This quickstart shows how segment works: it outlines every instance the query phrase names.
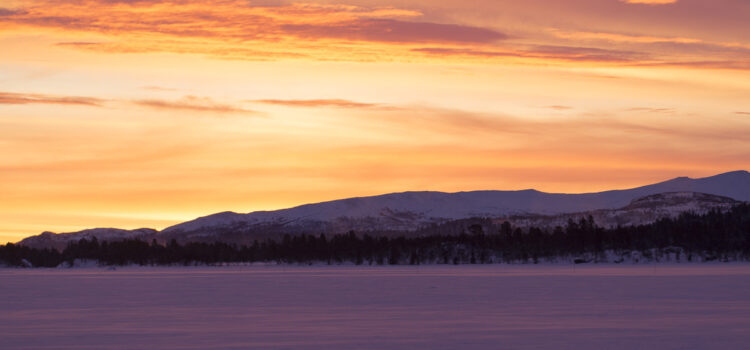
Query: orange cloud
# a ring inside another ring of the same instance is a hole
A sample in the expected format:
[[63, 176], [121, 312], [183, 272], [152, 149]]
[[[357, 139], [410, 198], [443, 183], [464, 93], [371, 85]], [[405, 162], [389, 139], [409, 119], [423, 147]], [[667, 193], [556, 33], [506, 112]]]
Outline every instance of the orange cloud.
[[487, 58], [498, 57], [523, 57], [522, 53], [516, 52], [502, 51], [480, 50], [469, 48], [439, 47], [421, 47], [412, 49], [413, 52], [421, 53], [438, 56], [470, 56]]
[[[750, 129], [739, 120], [725, 123], [673, 118], [658, 113], [644, 118], [619, 110], [543, 120], [507, 115], [436, 108], [400, 106], [397, 110], [358, 107], [355, 101], [352, 109], [324, 111], [325, 117], [316, 119], [316, 113], [302, 113], [308, 132], [295, 127], [290, 113], [284, 118], [225, 118], [219, 128], [207, 123], [175, 123], [167, 121], [157, 128], [159, 116], [132, 110], [116, 122], [71, 124], [71, 119], [53, 118], [41, 125], [29, 124], [23, 129], [12, 125], [35, 122], [22, 117], [0, 128], [0, 136], [9, 147], [23, 153], [15, 160], [6, 156], [0, 159], [0, 189], [6, 200], [2, 212], [59, 213], [60, 207], [72, 214], [100, 215], [108, 219], [75, 223], [79, 225], [145, 225], [150, 223], [113, 220], [110, 213], [120, 213], [135, 217], [205, 214], [222, 210], [247, 211], [282, 207], [329, 199], [416, 189], [451, 190], [536, 188], [555, 191], [585, 191], [652, 182], [643, 178], [654, 175], [658, 181], [689, 169], [711, 173], [720, 168], [737, 168], [750, 157], [747, 137]], [[221, 106], [211, 98], [140, 101], [144, 107], [181, 111], [189, 118]], [[60, 230], [61, 220], [7, 216], [6, 227], [25, 227], [16, 234], [30, 234], [45, 230]], [[304, 106], [347, 104], [353, 100], [297, 100]], [[133, 129], [126, 128], [125, 120], [144, 122]], [[225, 104], [225, 109], [236, 110], [241, 108]], [[276, 122], [277, 129], [267, 129]]]
[[164, 87], [160, 86], [150, 85], [145, 85], [147, 86], [142, 86], [141, 89], [153, 91], [177, 91], [178, 89]]
[[524, 53], [532, 56], [558, 59], [576, 61], [616, 62], [623, 62], [634, 61], [646, 58], [647, 55], [639, 52], [586, 47], [559, 46], [551, 45], [541, 45], [533, 47]]
[[630, 108], [626, 109], [626, 111], [631, 112], [637, 112], [656, 113], [674, 113], [676, 109], [672, 108], [663, 108], [643, 107], [632, 107], [634, 108]]
[[[438, 23], [409, 20], [421, 16], [420, 12], [389, 7], [363, 7], [343, 5], [297, 4], [277, 6], [255, 6], [245, 1], [235, 0], [181, 1], [171, 2], [143, 1], [129, 2], [96, 0], [82, 1], [33, 0], [21, 10], [5, 10], [0, 13], [0, 24], [11, 26], [38, 27], [88, 33], [96, 33], [110, 37], [109, 41], [61, 41], [58, 46], [112, 53], [167, 52], [204, 54], [226, 58], [260, 59], [271, 58], [295, 58], [313, 56], [329, 59], [333, 57], [351, 57], [352, 46], [338, 50], [331, 40], [358, 43], [486, 43], [506, 39], [506, 35], [491, 29], [451, 23]], [[263, 50], [249, 49], [248, 42], [262, 43]]]
[[551, 29], [552, 34], [556, 37], [560, 38], [576, 40], [600, 40], [620, 42], [645, 43], [661, 43], [665, 42], [684, 43], [704, 43], [704, 40], [694, 38], [676, 37], [664, 37], [640, 35], [630, 35], [618, 33], [598, 32], [566, 31], [564, 31], [557, 29]]
[[[695, 35], [683, 25], [694, 17], [695, 7], [689, 3], [678, 3], [687, 9], [674, 19], [680, 29], [660, 36], [647, 25], [642, 32], [621, 33], [623, 22], [610, 26], [583, 10], [602, 11], [617, 8], [627, 13], [632, 28], [641, 28], [641, 22], [662, 19], [665, 9], [647, 9], [615, 3], [579, 8], [592, 0], [583, 0], [573, 6], [580, 14], [574, 17], [582, 23], [573, 30], [566, 28], [548, 29], [548, 23], [536, 21], [520, 26], [508, 20], [498, 21], [490, 25], [441, 10], [420, 11], [418, 1], [408, 9], [389, 6], [361, 6], [344, 4], [282, 3], [272, 6], [262, 6], [242, 0], [117, 1], [102, 0], [32, 0], [18, 3], [19, 8], [0, 10], [0, 24], [6, 32], [29, 29], [44, 30], [60, 38], [57, 46], [102, 53], [171, 53], [204, 55], [221, 59], [266, 61], [280, 60], [357, 61], [439, 61], [460, 62], [464, 61], [538, 65], [549, 64], [564, 66], [606, 65], [618, 67], [623, 65], [685, 67], [700, 69], [747, 69], [748, 44], [724, 35], [725, 41], [712, 40]], [[506, 0], [481, 4], [484, 12], [507, 5], [509, 12], [538, 10], [544, 13], [558, 7], [543, 4], [538, 0], [510, 6]], [[653, 4], [676, 3], [668, 0], [633, 0], [628, 3]], [[494, 27], [498, 23], [519, 32], [510, 34]], [[521, 16], [532, 16], [527, 12], [521, 12]]]
[[[129, 101], [119, 100], [115, 99], [111, 100], [107, 100], [99, 98], [74, 96], [63, 96], [33, 93], [26, 94], [22, 93], [0, 92], [0, 105], [5, 104], [44, 104], [73, 105], [92, 106], [97, 107], [101, 106], [106, 102], [129, 102], [136, 105], [157, 109], [170, 110], [188, 110], [198, 112], [231, 113], [248, 113], [252, 114], [258, 112], [227, 104], [218, 103], [207, 97], [200, 97], [188, 95], [178, 100], [172, 101], [153, 99], [144, 99]], [[157, 87], [144, 87], [145, 89], [154, 90], [172, 91], [174, 90]], [[342, 107], [346, 101], [341, 100], [329, 100], [333, 103], [340, 101]]]
[[72, 105], [99, 106], [104, 102], [104, 100], [90, 97], [68, 96], [62, 96], [39, 94], [29, 94], [5, 92], [0, 92], [0, 104], [49, 104]]
[[463, 56], [489, 58], [507, 57], [511, 57], [578, 62], [600, 62], [617, 63], [638, 62], [638, 59], [646, 58], [646, 54], [631, 51], [611, 50], [587, 47], [558, 46], [542, 45], [511, 51], [499, 51], [477, 50], [465, 48], [427, 47], [411, 49], [412, 51], [437, 56]]
[[258, 50], [246, 47], [238, 43], [236, 47], [232, 44], [216, 43], [210, 41], [189, 39], [177, 40], [166, 39], [160, 40], [134, 40], [130, 42], [57, 42], [56, 46], [73, 48], [88, 51], [113, 54], [148, 53], [158, 53], [163, 52], [183, 54], [197, 54], [230, 60], [235, 59], [253, 61], [262, 61], [276, 59], [298, 59], [311, 57], [306, 53], [277, 50]]
[[424, 22], [408, 22], [390, 19], [369, 19], [331, 25], [295, 24], [288, 24], [281, 27], [284, 32], [305, 38], [330, 38], [360, 41], [392, 42], [399, 43], [426, 43], [433, 42], [456, 43], [489, 43], [500, 40], [507, 39], [507, 35], [489, 29], [452, 24], [444, 24]]
[[343, 99], [322, 99], [300, 100], [290, 100], [268, 99], [264, 99], [262, 100], [253, 100], [250, 102], [296, 107], [326, 107], [349, 108], [368, 108], [381, 106], [378, 104], [357, 102]]
[[573, 108], [574, 107], [559, 105], [552, 105], [550, 106], [546, 106], [546, 108], [556, 110], [561, 110], [559, 111], [566, 110], [572, 110]]
[[[709, 68], [718, 67], [734, 69], [745, 69], [747, 58], [750, 54], [750, 44], [734, 42], [712, 41], [688, 37], [666, 37], [643, 35], [634, 35], [604, 32], [563, 31], [556, 29], [551, 29], [553, 37], [578, 42], [586, 42], [592, 45], [611, 45], [633, 47], [650, 52], [650, 60], [641, 63], [647, 64], [685, 66], [696, 68]], [[686, 57], [695, 57], [692, 61], [686, 59]]]
[[156, 109], [171, 110], [186, 110], [198, 112], [231, 113], [257, 113], [257, 112], [230, 105], [217, 103], [207, 97], [198, 97], [188, 95], [177, 101], [171, 101], [151, 99], [137, 100], [133, 101], [134, 104]]
[[[744, 32], [748, 15], [742, 0], [719, 0], [715, 7], [683, 0], [672, 6], [629, 5], [619, 1], [477, 0], [468, 5], [460, 1], [409, 0], [394, 7], [370, 0], [347, 0], [347, 4], [295, 4], [278, 1], [214, 0], [4, 0], [0, 12], [2, 83], [19, 91], [0, 92], [0, 106], [6, 106], [0, 122], [0, 144], [13, 151], [0, 154], [1, 233], [19, 227], [17, 234], [59, 229], [60, 218], [44, 217], [41, 213], [98, 215], [103, 219], [65, 224], [120, 226], [116, 215], [177, 220], [221, 210], [244, 211], [269, 209], [322, 200], [413, 189], [458, 190], [538, 187], [552, 191], [589, 191], [638, 185], [680, 175], [706, 175], [745, 167], [750, 156], [747, 92], [750, 87], [750, 45]], [[236, 118], [205, 118], [213, 115], [241, 116]]]
[[742, 70], [750, 70], [750, 61], [742, 60], [714, 60], [706, 61], [702, 60], [688, 61], [665, 60], [663, 61], [643, 62], [635, 64], [636, 65], [646, 67], [681, 67], [688, 68], [711, 69]]

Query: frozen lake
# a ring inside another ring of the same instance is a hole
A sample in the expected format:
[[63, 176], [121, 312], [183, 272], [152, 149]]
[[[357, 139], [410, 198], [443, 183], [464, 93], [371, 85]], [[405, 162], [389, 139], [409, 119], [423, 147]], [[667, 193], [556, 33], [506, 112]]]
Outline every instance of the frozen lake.
[[92, 269], [58, 269], [42, 270], [0, 269], [0, 348], [5, 349], [326, 349], [644, 349], [746, 349], [750, 343], [750, 264], [716, 265], [578, 266], [471, 266], [371, 267], [219, 267]]

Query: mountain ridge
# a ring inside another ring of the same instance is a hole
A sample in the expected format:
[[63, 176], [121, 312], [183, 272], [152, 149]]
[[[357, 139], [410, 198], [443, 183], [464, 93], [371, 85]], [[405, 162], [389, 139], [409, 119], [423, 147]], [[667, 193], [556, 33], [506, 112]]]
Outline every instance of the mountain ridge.
[[[454, 219], [475, 216], [503, 216], [517, 214], [536, 214], [551, 215], [569, 212], [580, 212], [599, 209], [616, 209], [624, 206], [634, 199], [652, 194], [671, 192], [696, 192], [713, 194], [728, 197], [742, 201], [750, 201], [750, 173], [741, 170], [729, 172], [705, 178], [692, 179], [687, 177], [679, 177], [653, 184], [629, 189], [576, 194], [548, 193], [532, 189], [513, 191], [480, 190], [449, 193], [433, 191], [410, 191], [363, 197], [356, 197], [302, 205], [273, 211], [258, 211], [247, 213], [224, 212], [206, 216], [165, 228], [162, 232], [192, 231], [221, 224], [244, 222], [248, 224], [262, 222], [313, 219], [321, 221], [330, 221], [342, 217], [363, 217], [372, 216], [384, 208], [399, 212], [421, 215], [426, 220], [431, 218]], [[411, 205], [406, 207], [400, 200], [410, 201]], [[377, 208], [363, 210], [362, 205]], [[445, 206], [446, 202], [452, 202], [452, 206]], [[724, 186], [724, 181], [730, 184]], [[737, 186], [738, 181], [743, 183]]]
[[[374, 231], [412, 231], [422, 226], [471, 217], [553, 216], [568, 213], [580, 213], [597, 210], [618, 210], [628, 205], [635, 199], [661, 193], [692, 192], [726, 197], [739, 201], [750, 201], [750, 173], [743, 170], [729, 172], [703, 178], [678, 177], [661, 182], [634, 188], [575, 194], [547, 193], [532, 189], [513, 191], [480, 190], [449, 193], [434, 191], [409, 191], [362, 197], [355, 197], [316, 203], [311, 203], [279, 210], [242, 213], [226, 211], [204, 216], [168, 227], [156, 233], [136, 230], [119, 230], [118, 234], [128, 236], [122, 231], [131, 232], [133, 236], [149, 238], [188, 240], [210, 239], [226, 235], [256, 237], [298, 232], [317, 233], [323, 232]], [[19, 244], [26, 242], [38, 235], [25, 238]]]

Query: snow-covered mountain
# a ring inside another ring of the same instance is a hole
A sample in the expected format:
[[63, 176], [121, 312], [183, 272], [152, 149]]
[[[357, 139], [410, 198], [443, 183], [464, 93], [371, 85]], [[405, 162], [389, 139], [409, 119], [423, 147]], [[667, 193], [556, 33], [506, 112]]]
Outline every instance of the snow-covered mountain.
[[688, 212], [698, 214], [704, 214], [712, 210], [725, 210], [742, 202], [727, 197], [695, 192], [670, 192], [651, 195], [633, 200], [629, 205], [616, 209], [601, 209], [590, 211], [552, 215], [525, 215], [496, 218], [496, 222], [508, 221], [515, 227], [530, 227], [553, 228], [557, 226], [564, 227], [569, 220], [577, 221], [591, 216], [597, 225], [608, 228], [638, 224], [648, 224], [663, 218], [673, 218], [682, 213]]
[[[162, 242], [174, 239], [181, 241], [210, 241], [221, 240], [250, 244], [254, 239], [278, 236], [285, 233], [343, 233], [352, 230], [359, 232], [395, 232], [412, 231], [424, 226], [472, 217], [507, 218], [555, 217], [567, 213], [593, 212], [603, 220], [599, 225], [641, 223], [647, 220], [671, 215], [678, 211], [700, 211], [706, 208], [727, 206], [728, 201], [714, 197], [720, 196], [739, 201], [750, 201], [750, 172], [736, 171], [710, 177], [695, 179], [681, 177], [655, 184], [631, 189], [579, 194], [546, 193], [533, 190], [511, 191], [481, 191], [450, 193], [436, 192], [406, 192], [367, 197], [352, 198], [305, 205], [287, 209], [246, 213], [222, 212], [172, 226], [160, 232], [137, 230], [98, 229], [58, 235], [47, 233], [25, 239], [20, 244], [37, 246], [43, 242], [52, 242], [56, 248], [72, 239], [96, 237], [100, 240], [122, 239], [126, 237], [155, 238]], [[668, 194], [661, 197], [651, 195]], [[694, 193], [714, 195], [706, 196]]]
[[636, 199], [655, 194], [675, 192], [697, 192], [727, 197], [741, 201], [750, 201], [750, 174], [746, 171], [736, 171], [705, 178], [694, 179], [682, 177], [655, 184], [632, 189], [580, 194], [568, 194], [546, 193], [533, 190], [511, 191], [481, 191], [450, 193], [436, 192], [409, 192], [345, 199], [306, 205], [275, 211], [262, 211], [245, 214], [225, 212], [203, 217], [167, 228], [161, 234], [171, 237], [192, 237], [209, 236], [226, 232], [286, 232], [303, 230], [310, 233], [320, 232], [375, 231], [394, 231], [413, 230], [421, 226], [469, 217], [502, 217], [526, 215], [550, 215], [591, 211], [599, 209], [618, 209], [626, 206]]
[[112, 228], [96, 228], [75, 232], [58, 234], [51, 232], [44, 232], [38, 235], [28, 237], [17, 243], [18, 244], [34, 248], [50, 248], [61, 249], [65, 248], [68, 242], [84, 239], [90, 240], [96, 238], [100, 241], [114, 241], [135, 238], [141, 239], [146, 241], [155, 238], [159, 231], [148, 228], [144, 228], [133, 230], [127, 230]]

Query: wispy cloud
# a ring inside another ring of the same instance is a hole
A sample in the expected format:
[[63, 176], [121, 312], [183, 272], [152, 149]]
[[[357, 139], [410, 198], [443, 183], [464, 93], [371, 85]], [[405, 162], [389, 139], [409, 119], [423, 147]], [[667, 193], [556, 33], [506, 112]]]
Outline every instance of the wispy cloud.
[[735, 114], [742, 115], [746, 115], [750, 116], [750, 112], [738, 111], [736, 112], [735, 113]]
[[[428, 108], [409, 108], [400, 112], [382, 116], [379, 120], [393, 124], [405, 130], [421, 130], [427, 132], [435, 132], [441, 135], [477, 135], [475, 136], [504, 134], [509, 138], [532, 139], [542, 142], [557, 142], [562, 139], [573, 140], [588, 140], [596, 144], [605, 144], [608, 138], [617, 139], [624, 145], [637, 139], [648, 139], [655, 147], [665, 140], [672, 142], [686, 142], [699, 139], [710, 142], [718, 140], [736, 140], [748, 143], [747, 134], [750, 130], [747, 125], [711, 125], [698, 122], [684, 123], [676, 123], [665, 116], [654, 116], [646, 120], [633, 119], [616, 111], [581, 114], [571, 119], [559, 120], [550, 119], [544, 120], [530, 120], [516, 116], [491, 113], [479, 113], [455, 110]], [[645, 112], [662, 113], [671, 113], [672, 109], [664, 108], [636, 108]]]
[[228, 113], [248, 113], [253, 114], [257, 112], [228, 104], [224, 104], [218, 103], [207, 97], [200, 97], [188, 95], [178, 100], [173, 100], [145, 99], [131, 101], [137, 105], [155, 109], [168, 110], [180, 110], [200, 112], [207, 112], [223, 114]]
[[434, 42], [457, 43], [488, 43], [500, 40], [507, 39], [507, 35], [490, 29], [454, 24], [446, 24], [423, 22], [409, 22], [391, 19], [367, 19], [356, 21], [328, 25], [310, 24], [292, 24], [281, 26], [284, 32], [307, 38], [330, 38], [360, 41], [394, 42], [399, 43], [427, 43]]
[[199, 54], [221, 59], [234, 60], [263, 61], [279, 59], [290, 59], [311, 58], [307, 53], [278, 50], [258, 50], [246, 47], [246, 45], [218, 44], [211, 41], [187, 42], [179, 40], [166, 39], [156, 42], [134, 40], [135, 44], [127, 42], [60, 42], [55, 44], [56, 46], [73, 48], [81, 50], [104, 53], [115, 54], [148, 53], [163, 52], [183, 54]]
[[154, 91], [177, 91], [177, 89], [164, 87], [153, 85], [147, 85], [145, 86], [141, 86], [141, 89], [145, 90]]
[[692, 68], [711, 69], [734, 70], [750, 70], [750, 61], [744, 60], [722, 60], [700, 61], [689, 61], [667, 60], [661, 60], [663, 61], [643, 62], [637, 63], [633, 65], [645, 67], [675, 67]]
[[[57, 46], [106, 53], [148, 53], [161, 52], [204, 55], [222, 59], [263, 61], [274, 60], [368, 61], [381, 60], [454, 60], [510, 61], [514, 63], [577, 65], [595, 64], [600, 65], [676, 66], [700, 69], [747, 69], [748, 45], [744, 40], [718, 34], [711, 38], [727, 38], [720, 42], [714, 42], [690, 30], [660, 31], [642, 24], [668, 11], [669, 7], [627, 6], [622, 4], [676, 4], [687, 12], [679, 13], [674, 21], [683, 28], [694, 19], [695, 4], [670, 0], [622, 0], [595, 6], [591, 11], [611, 11], [616, 8], [638, 18], [630, 19], [633, 32], [622, 32], [623, 24], [610, 26], [588, 18], [581, 18], [581, 25], [549, 29], [549, 23], [538, 22], [518, 27], [511, 22], [499, 21], [491, 25], [436, 10], [419, 10], [417, 5], [402, 8], [390, 6], [277, 2], [270, 6], [242, 0], [164, 1], [91, 0], [82, 1], [28, 0], [18, 9], [0, 9], [0, 25], [7, 29], [35, 27], [74, 33], [61, 39]], [[508, 5], [508, 11], [552, 10], [538, 8], [542, 2], [537, 0], [523, 5]], [[98, 40], [63, 41], [81, 33], [92, 33]], [[582, 0], [571, 6], [576, 8], [595, 0]], [[544, 34], [523, 35], [524, 31]], [[502, 7], [501, 3], [482, 8]], [[722, 9], [722, 15], [730, 12]]]
[[[696, 68], [716, 66], [735, 69], [743, 69], [747, 67], [747, 59], [750, 55], [750, 45], [746, 43], [726, 41], [712, 41], [686, 36], [666, 36], [640, 35], [606, 32], [566, 31], [551, 28], [550, 32], [554, 37], [575, 42], [620, 47], [624, 46], [637, 48], [651, 53], [650, 57], [641, 57], [641, 62], [647, 64], [688, 66]], [[701, 59], [685, 60], [686, 57], [703, 58]]]
[[414, 48], [410, 51], [437, 57], [447, 58], [454, 57], [463, 57], [481, 59], [521, 58], [551, 62], [557, 61], [562, 62], [573, 62], [597, 64], [607, 64], [617, 66], [650, 67], [677, 67], [697, 69], [746, 70], [750, 70], [750, 61], [741, 57], [750, 57], [750, 52], [742, 52], [743, 48], [736, 48], [735, 51], [741, 51], [730, 55], [726, 52], [714, 54], [714, 57], [721, 57], [725, 59], [707, 60], [684, 60], [672, 57], [660, 57], [658, 53], [650, 52], [642, 52], [630, 50], [613, 50], [590, 47], [558, 46], [534, 46], [527, 48], [509, 49], [508, 51], [480, 50], [469, 48], [435, 47]]
[[642, 53], [632, 51], [612, 50], [588, 47], [560, 46], [541, 45], [524, 48], [512, 49], [506, 51], [486, 50], [478, 50], [470, 48], [460, 48], [428, 47], [411, 49], [416, 52], [439, 56], [465, 56], [487, 58], [512, 57], [555, 60], [564, 61], [597, 62], [607, 62], [620, 63], [635, 62], [639, 59], [644, 58], [646, 55]]
[[0, 92], [0, 104], [49, 104], [72, 105], [99, 106], [106, 100], [91, 97], [69, 96], [50, 95], [42, 94], [33, 94], [5, 92]]
[[634, 107], [626, 109], [627, 112], [636, 112], [655, 113], [671, 113], [675, 112], [675, 108], [664, 108], [644, 107]]
[[542, 57], [574, 61], [587, 61], [610, 62], [628, 62], [638, 60], [645, 58], [646, 54], [633, 51], [616, 50], [591, 47], [561, 46], [544, 45], [534, 46], [528, 50], [524, 51], [525, 54], [538, 57]]
[[522, 57], [522, 53], [487, 50], [481, 50], [469, 48], [439, 47], [424, 47], [420, 48], [415, 48], [410, 51], [421, 53], [438, 56], [468, 56], [489, 58], [496, 57]]
[[562, 111], [565, 110], [572, 110], [573, 108], [574, 107], [559, 105], [552, 105], [550, 106], [546, 106], [545, 108]]
[[[20, 105], [31, 104], [43, 104], [74, 105], [100, 107], [108, 103], [123, 103], [146, 107], [154, 109], [175, 110], [182, 110], [200, 112], [227, 113], [246, 113], [253, 114], [258, 112], [242, 108], [231, 104], [219, 103], [208, 97], [201, 97], [188, 95], [176, 100], [148, 99], [127, 100], [121, 99], [105, 99], [92, 97], [49, 95], [50, 94], [28, 93], [0, 92], [0, 105], [7, 104], [7, 105], [14, 104]], [[149, 90], [162, 89], [166, 91], [172, 91], [174, 90], [151, 86], [152, 87], [143, 87]], [[339, 102], [343, 107], [347, 101], [341, 100]], [[335, 104], [338, 100], [331, 100]], [[353, 101], [348, 103], [355, 104]]]
[[620, 0], [623, 2], [631, 4], [637, 4], [656, 5], [660, 5], [673, 4], [678, 2], [678, 0]]
[[295, 107], [325, 107], [348, 108], [367, 108], [380, 107], [380, 104], [358, 102], [349, 100], [339, 99], [316, 99], [302, 100], [263, 99], [259, 100], [252, 100], [249, 102]]
[[26, 11], [21, 10], [17, 10], [4, 8], [0, 8], [0, 17], [7, 17], [26, 14]]
[[666, 37], [646, 35], [637, 35], [617, 33], [607, 32], [575, 31], [565, 31], [554, 28], [549, 30], [555, 37], [573, 40], [598, 40], [614, 42], [639, 43], [662, 43], [666, 42], [683, 43], [703, 43], [704, 40], [686, 37]]
[[[92, 42], [82, 41], [60, 42], [58, 46], [112, 53], [153, 52], [200, 53], [214, 56], [251, 59], [267, 58], [303, 57], [319, 55], [342, 57], [351, 52], [351, 46], [337, 55], [331, 53], [337, 49], [330, 42], [315, 44], [315, 41], [338, 41], [358, 43], [486, 43], [506, 39], [507, 35], [493, 29], [454, 23], [441, 23], [413, 20], [423, 15], [418, 11], [388, 7], [365, 7], [348, 5], [292, 4], [273, 6], [257, 6], [242, 0], [219, 0], [167, 2], [153, 1], [120, 1], [94, 0], [86, 2], [62, 2], [49, 0], [31, 0], [23, 11], [4, 10], [0, 17], [0, 22], [6, 25], [33, 26], [109, 35], [110, 41]], [[247, 42], [263, 42], [263, 50], [248, 49]], [[298, 38], [308, 39], [303, 44]]]

